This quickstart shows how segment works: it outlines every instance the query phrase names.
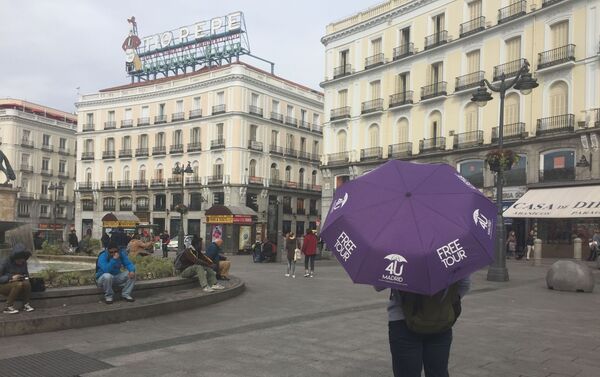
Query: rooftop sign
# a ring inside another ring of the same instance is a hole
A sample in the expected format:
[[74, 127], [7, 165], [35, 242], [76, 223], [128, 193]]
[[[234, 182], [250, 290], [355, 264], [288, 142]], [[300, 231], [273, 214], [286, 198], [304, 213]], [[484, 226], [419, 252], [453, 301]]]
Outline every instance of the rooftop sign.
[[135, 16], [127, 20], [131, 25], [129, 35], [123, 43], [122, 48], [126, 55], [126, 70], [133, 79], [138, 76], [138, 80], [156, 78], [159, 74], [166, 77], [171, 73], [175, 74], [184, 73], [189, 69], [193, 71], [208, 66], [231, 63], [232, 59], [250, 53], [243, 14], [242, 12], [235, 12], [227, 15], [200, 22], [187, 26], [141, 38], [138, 37]]

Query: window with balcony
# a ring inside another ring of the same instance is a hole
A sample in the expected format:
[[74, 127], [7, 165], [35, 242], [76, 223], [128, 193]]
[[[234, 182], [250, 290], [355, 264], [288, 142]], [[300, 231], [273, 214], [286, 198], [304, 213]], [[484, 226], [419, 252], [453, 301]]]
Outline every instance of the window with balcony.
[[431, 22], [433, 33], [425, 38], [425, 49], [433, 48], [441, 45], [446, 43], [448, 38], [447, 32], [445, 29], [445, 14], [443, 13], [432, 17]]
[[340, 130], [337, 135], [337, 146], [338, 152], [346, 152], [347, 150], [347, 134], [345, 130]]
[[563, 150], [548, 151], [540, 155], [541, 167], [539, 181], [544, 182], [570, 181], [575, 180], [575, 154], [574, 150], [565, 149]]
[[384, 55], [382, 49], [382, 38], [377, 38], [371, 41], [370, 52], [371, 52], [370, 56], [365, 59], [365, 69], [367, 69], [378, 66], [384, 64]]
[[484, 184], [484, 160], [470, 160], [468, 161], [464, 161], [459, 163], [458, 168], [460, 174], [465, 178], [474, 186], [478, 188], [483, 188]]
[[279, 181], [279, 169], [277, 164], [276, 163], [272, 163], [270, 169], [270, 177], [271, 181]]
[[256, 167], [257, 163], [256, 160], [252, 159], [251, 161], [250, 159], [248, 173], [249, 177], [255, 177], [257, 176], [257, 172]]
[[569, 37], [569, 20], [558, 22], [550, 26], [551, 44], [549, 50], [539, 53], [538, 58], [538, 69], [541, 69], [571, 61], [575, 61], [575, 44], [570, 44]]
[[339, 52], [339, 62], [338, 66], [334, 68], [334, 79], [336, 78], [343, 77], [347, 75], [351, 74], [351, 67], [350, 63], [349, 50], [346, 49]]
[[447, 94], [446, 83], [443, 79], [443, 62], [438, 62], [430, 65], [428, 74], [427, 79], [427, 85], [421, 88], [421, 100], [423, 100]]
[[278, 146], [279, 144], [279, 132], [274, 130], [272, 130], [271, 133], [271, 146]]
[[290, 165], [286, 166], [285, 175], [285, 181], [287, 182], [291, 182], [292, 180], [292, 174], [291, 176], [292, 170]]
[[112, 211], [116, 210], [116, 199], [113, 197], [107, 197], [103, 198], [103, 210], [106, 211]]

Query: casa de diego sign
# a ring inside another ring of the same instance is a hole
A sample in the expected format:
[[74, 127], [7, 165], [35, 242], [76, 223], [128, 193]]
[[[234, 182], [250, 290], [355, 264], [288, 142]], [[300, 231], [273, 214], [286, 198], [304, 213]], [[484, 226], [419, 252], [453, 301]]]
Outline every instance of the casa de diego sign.
[[134, 16], [128, 19], [130, 26], [129, 34], [123, 43], [122, 48], [125, 52], [126, 58], [126, 71], [133, 77], [141, 78], [145, 75], [148, 80], [152, 74], [155, 79], [157, 74], [167, 76], [171, 74], [185, 73], [189, 67], [193, 71], [208, 66], [231, 63], [232, 59], [250, 53], [243, 13], [238, 11], [219, 17], [140, 38], [138, 34], [137, 23]]

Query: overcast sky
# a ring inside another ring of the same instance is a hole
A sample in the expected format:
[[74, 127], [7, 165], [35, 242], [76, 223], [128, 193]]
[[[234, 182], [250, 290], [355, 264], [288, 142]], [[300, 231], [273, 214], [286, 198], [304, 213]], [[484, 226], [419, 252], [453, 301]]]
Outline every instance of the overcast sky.
[[[81, 94], [93, 93], [101, 89], [130, 82], [125, 72], [125, 56], [121, 46], [129, 30], [127, 18], [135, 15], [140, 37], [171, 30], [239, 10], [244, 13], [252, 54], [275, 62], [275, 74], [316, 89], [324, 77], [324, 47], [320, 42], [327, 24], [381, 2], [381, 0], [218, 0], [214, 1], [152, 0], [96, 0], [0, 0], [0, 98], [18, 98], [72, 112], [77, 98], [78, 86]], [[248, 62], [266, 70], [270, 67], [253, 59], [245, 58]]]

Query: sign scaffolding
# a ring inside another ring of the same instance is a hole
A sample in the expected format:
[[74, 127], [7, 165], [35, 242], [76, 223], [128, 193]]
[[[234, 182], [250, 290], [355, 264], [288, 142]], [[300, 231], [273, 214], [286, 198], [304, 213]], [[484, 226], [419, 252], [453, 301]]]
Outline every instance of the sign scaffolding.
[[205, 67], [218, 66], [231, 63], [235, 60], [239, 60], [239, 55], [250, 55], [250, 49], [243, 12], [235, 12], [227, 15], [200, 22], [187, 26], [142, 38], [138, 37], [137, 23], [134, 16], [128, 19], [130, 26], [129, 34], [123, 43], [122, 47], [126, 55], [126, 72], [131, 76], [132, 82], [155, 79], [159, 77], [167, 77], [171, 74], [176, 75], [196, 71]]

